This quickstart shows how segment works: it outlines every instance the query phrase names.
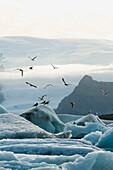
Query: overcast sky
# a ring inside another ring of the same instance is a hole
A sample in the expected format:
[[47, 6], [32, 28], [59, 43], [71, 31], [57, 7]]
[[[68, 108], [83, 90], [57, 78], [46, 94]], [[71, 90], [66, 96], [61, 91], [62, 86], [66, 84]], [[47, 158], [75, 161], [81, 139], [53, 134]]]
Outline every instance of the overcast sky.
[[27, 36], [31, 36], [45, 38], [98, 38], [113, 39], [113, 11], [112, 7], [113, 1], [111, 0], [0, 0], [0, 36], [12, 36], [16, 35], [18, 36], [22, 35]]

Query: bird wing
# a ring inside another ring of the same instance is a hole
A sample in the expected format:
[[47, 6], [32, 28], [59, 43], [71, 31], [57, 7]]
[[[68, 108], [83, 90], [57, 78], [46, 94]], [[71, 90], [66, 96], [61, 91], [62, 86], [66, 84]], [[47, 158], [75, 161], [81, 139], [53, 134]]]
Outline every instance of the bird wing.
[[32, 84], [30, 85], [34, 87], [37, 88], [37, 86]]
[[44, 88], [44, 89], [48, 86], [54, 86], [51, 84], [47, 84]]
[[104, 94], [105, 92], [103, 88], [102, 87], [101, 90]]
[[37, 58], [37, 56], [36, 56], [32, 58], [32, 60], [36, 60], [34, 59]]
[[64, 83], [65, 85], [66, 83], [64, 79], [63, 77], [62, 80]]
[[74, 110], [74, 103], [72, 102], [70, 102], [71, 105]]
[[29, 83], [30, 86], [37, 88], [37, 86], [33, 84]]
[[31, 58], [31, 57], [28, 56], [28, 58], [32, 59]]
[[111, 92], [105, 92], [108, 94], [113, 93]]
[[48, 95], [44, 95], [43, 94], [42, 99], [47, 96]]
[[53, 68], [55, 68], [53, 64], [51, 64]]
[[24, 70], [20, 69], [21, 73], [22, 78], [23, 76], [23, 71]]
[[27, 81], [26, 84], [29, 84]]
[[38, 87], [28, 82], [25, 83], [28, 84], [33, 87], [37, 88]]

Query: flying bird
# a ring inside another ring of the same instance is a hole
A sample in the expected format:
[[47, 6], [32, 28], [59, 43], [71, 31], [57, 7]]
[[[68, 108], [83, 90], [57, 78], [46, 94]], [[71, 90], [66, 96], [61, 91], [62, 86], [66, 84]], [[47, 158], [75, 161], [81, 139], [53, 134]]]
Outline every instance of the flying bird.
[[18, 68], [15, 70], [19, 70], [21, 73], [22, 78], [23, 76], [23, 69]]
[[46, 89], [46, 87], [50, 86], [54, 86], [52, 84], [48, 84], [43, 88]]
[[41, 96], [43, 97], [39, 97], [40, 100], [44, 100], [44, 97], [48, 96], [46, 95]]
[[63, 77], [62, 80], [65, 86], [72, 85], [67, 83], [66, 83]]
[[32, 58], [28, 56], [28, 58], [29, 58], [33, 61], [38, 57], [36, 56]]
[[38, 103], [34, 103], [36, 104], [32, 105], [37, 107], [38, 105]]
[[74, 102], [70, 102], [71, 105], [73, 110], [74, 110], [74, 105], [75, 103]]
[[107, 96], [107, 94], [113, 93], [111, 92], [105, 92], [103, 88], [101, 88], [102, 93], [103, 91], [103, 96]]
[[59, 69], [60, 68], [56, 67], [52, 64], [51, 64], [54, 70], [55, 69]]
[[25, 83], [29, 85], [32, 87], [37, 88], [37, 86], [28, 82]]

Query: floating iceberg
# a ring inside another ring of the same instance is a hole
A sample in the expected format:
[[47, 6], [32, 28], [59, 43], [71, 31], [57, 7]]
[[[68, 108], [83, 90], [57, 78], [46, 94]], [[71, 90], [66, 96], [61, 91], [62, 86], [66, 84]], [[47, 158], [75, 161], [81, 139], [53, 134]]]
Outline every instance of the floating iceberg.
[[96, 123], [100, 124], [104, 126], [105, 126], [107, 125], [103, 123], [99, 118], [99, 117], [92, 114], [87, 114], [89, 115], [84, 116], [81, 118], [76, 120], [76, 124], [79, 126], [85, 126], [87, 122], [92, 123]]
[[0, 139], [15, 138], [56, 138], [54, 137], [63, 138], [70, 138], [71, 136], [71, 131], [65, 132], [59, 133], [61, 134], [56, 134], [57, 136], [53, 135], [55, 134], [50, 133], [35, 125], [23, 118], [23, 117], [9, 113], [4, 113], [6, 114], [0, 114]]
[[103, 133], [108, 129], [110, 128], [102, 122], [98, 117], [99, 116], [95, 116], [91, 114], [89, 115], [87, 115], [81, 118], [76, 120], [77, 121], [67, 123], [65, 129], [65, 131], [70, 130], [72, 131], [72, 137], [75, 138], [81, 138], [88, 134], [92, 132], [99, 131], [101, 131]]
[[14, 153], [12, 152], [0, 151], [0, 161], [15, 161], [13, 160], [17, 161], [18, 161], [18, 160]]
[[91, 142], [83, 140], [73, 139], [54, 139], [48, 138], [50, 139], [4, 139], [0, 140], [0, 150], [3, 151], [9, 151], [13, 152], [17, 154], [23, 154], [40, 155], [64, 155], [69, 156], [77, 154], [84, 156], [85, 156], [90, 152], [92, 152], [100, 150], [98, 147], [91, 145]]
[[43, 129], [49, 132], [54, 133], [58, 133], [63, 131], [65, 126], [63, 122], [60, 120], [56, 114], [53, 109], [52, 110], [49, 106], [45, 106], [41, 105], [40, 106], [32, 109], [25, 112], [20, 115], [21, 116], [25, 118], [34, 124], [37, 125]]
[[64, 163], [62, 166], [62, 169], [65, 170], [112, 170], [113, 168], [113, 153], [104, 151], [95, 151], [97, 152], [93, 152], [88, 154], [84, 157], [81, 158], [81, 157], [75, 160], [75, 162]]
[[96, 145], [97, 146], [101, 148], [108, 149], [112, 148], [111, 150], [113, 150], [113, 133], [113, 128], [111, 128], [105, 132], [101, 137]]
[[102, 135], [102, 132], [100, 131], [95, 131], [97, 132], [92, 132], [86, 135], [86, 137], [85, 135], [83, 139], [86, 140], [91, 141], [91, 142], [94, 146], [98, 141]]

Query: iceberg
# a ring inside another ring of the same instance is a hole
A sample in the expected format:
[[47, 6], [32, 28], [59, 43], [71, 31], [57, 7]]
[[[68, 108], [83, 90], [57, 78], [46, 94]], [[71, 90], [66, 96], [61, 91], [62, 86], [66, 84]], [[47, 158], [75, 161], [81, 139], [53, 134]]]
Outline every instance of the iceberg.
[[75, 120], [77, 121], [66, 123], [65, 130], [65, 131], [70, 130], [72, 131], [72, 137], [75, 138], [82, 138], [86, 135], [92, 132], [99, 131], [101, 131], [103, 134], [108, 128], [109, 130], [109, 127], [101, 121], [98, 117], [99, 116], [95, 116], [91, 114], [89, 115], [83, 116], [82, 118]]
[[89, 134], [85, 135], [83, 139], [89, 141], [94, 145], [96, 144], [102, 135], [102, 132], [100, 131], [95, 131], [97, 132], [92, 132]]
[[99, 148], [110, 149], [110, 147], [112, 151], [113, 147], [113, 128], [111, 128], [105, 132], [101, 137], [97, 143], [96, 146], [101, 147]]
[[0, 161], [15, 161], [13, 160], [18, 161], [20, 161], [18, 159], [13, 152], [0, 151]]
[[76, 120], [76, 124], [79, 126], [85, 126], [86, 124], [86, 122], [95, 123], [97, 123], [107, 127], [107, 125], [102, 122], [99, 117], [92, 114], [87, 114], [89, 115], [84, 116], [79, 119]]
[[37, 125], [43, 129], [49, 132], [54, 133], [58, 133], [63, 131], [65, 127], [65, 124], [59, 119], [57, 115], [51, 107], [47, 106], [40, 105], [39, 107], [36, 107], [21, 114], [19, 115], [25, 118], [34, 124]]
[[62, 166], [62, 169], [65, 170], [84, 170], [82, 169], [87, 170], [112, 170], [113, 168], [113, 153], [104, 151], [94, 151], [96, 152], [88, 153], [85, 157], [81, 157], [75, 160], [75, 162], [64, 163]]
[[[62, 134], [54, 134], [50, 133], [35, 125], [30, 122], [22, 117], [11, 113], [6, 113], [4, 114], [0, 114], [0, 139], [15, 138], [57, 138], [55, 137], [62, 138], [70, 138], [71, 136], [71, 131], [66, 132], [62, 132]], [[56, 135], [58, 136], [55, 136]]]
[[[13, 152], [16, 154], [24, 154], [27, 156], [28, 154], [33, 155], [43, 155], [45, 158], [45, 155], [51, 156], [55, 155], [54, 156], [58, 155], [63, 156], [61, 155], [70, 156], [77, 154], [82, 156], [86, 156], [89, 152], [92, 152], [102, 150], [97, 147], [92, 145], [91, 144], [89, 141], [74, 139], [60, 139], [54, 138], [38, 139], [34, 138], [32, 139], [4, 139], [0, 140], [0, 150], [2, 151]], [[61, 159], [60, 163], [62, 161]]]

